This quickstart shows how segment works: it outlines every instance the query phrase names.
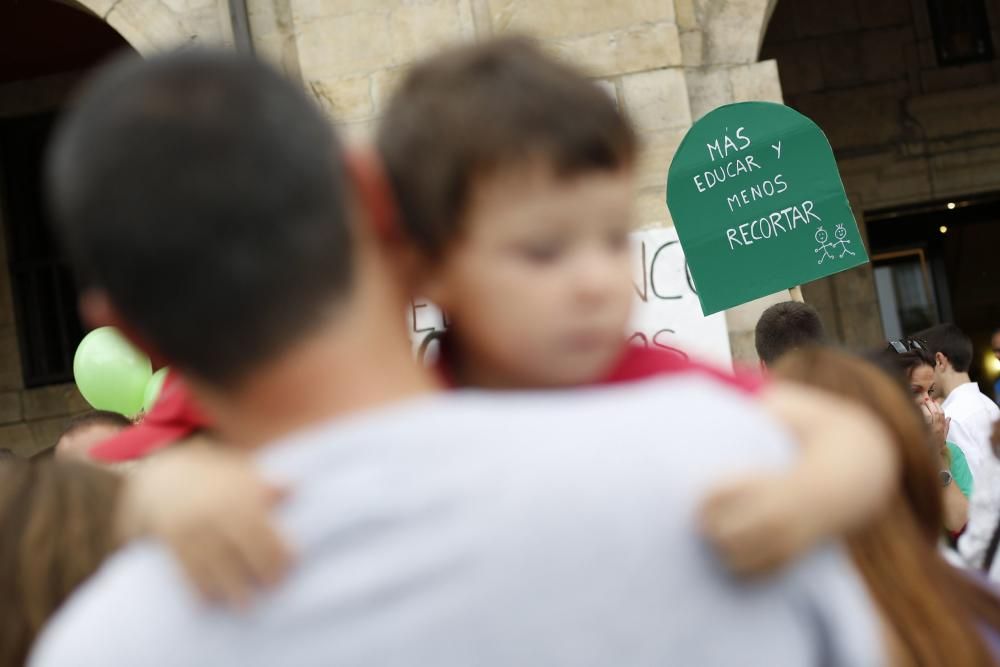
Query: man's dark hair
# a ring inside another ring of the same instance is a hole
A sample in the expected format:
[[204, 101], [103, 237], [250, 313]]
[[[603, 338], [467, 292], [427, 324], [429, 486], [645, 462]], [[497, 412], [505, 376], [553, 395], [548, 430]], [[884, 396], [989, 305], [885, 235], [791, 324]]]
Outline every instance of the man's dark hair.
[[106, 411], [91, 411], [82, 414], [72, 419], [65, 428], [57, 441], [78, 431], [97, 425], [103, 425], [123, 429], [133, 426], [133, 422], [126, 417], [117, 413]]
[[916, 335], [916, 337], [927, 342], [927, 346], [931, 354], [935, 355], [939, 352], [945, 356], [951, 364], [954, 370], [959, 373], [967, 373], [971, 367], [973, 356], [973, 345], [971, 340], [957, 325], [950, 323], [944, 323], [925, 330]]
[[128, 324], [175, 366], [216, 384], [231, 384], [330, 315], [332, 305], [350, 289], [352, 269], [345, 166], [330, 123], [298, 87], [261, 62], [220, 51], [186, 50], [144, 60], [130, 59], [103, 70], [58, 129], [48, 164], [49, 199], [64, 242], [84, 280], [105, 291]]
[[474, 182], [500, 169], [524, 167], [524, 163], [537, 159], [562, 179], [597, 170], [609, 171], [632, 165], [638, 147], [634, 132], [609, 95], [576, 70], [543, 53], [530, 39], [507, 37], [451, 49], [415, 65], [392, 98], [378, 128], [377, 143], [399, 203], [403, 227], [409, 236], [429, 257], [436, 258], [462, 232], [461, 221]]
[[825, 343], [826, 337], [824, 328], [817, 311], [809, 304], [791, 301], [776, 304], [765, 310], [758, 322], [755, 331], [755, 346], [759, 357], [766, 366], [771, 366], [782, 356], [796, 349]]

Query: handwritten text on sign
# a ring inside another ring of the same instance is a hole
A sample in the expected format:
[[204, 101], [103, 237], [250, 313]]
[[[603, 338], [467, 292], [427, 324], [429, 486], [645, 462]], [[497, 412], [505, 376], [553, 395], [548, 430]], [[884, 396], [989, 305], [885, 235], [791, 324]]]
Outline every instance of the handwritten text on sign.
[[[633, 257], [633, 284], [635, 292], [632, 320], [625, 335], [632, 343], [670, 350], [724, 367], [731, 367], [731, 355], [725, 319], [722, 314], [706, 317], [702, 315], [697, 296], [676, 233], [673, 229], [657, 229], [634, 233], [632, 237]], [[447, 317], [432, 304], [419, 300], [413, 302], [407, 314], [409, 329], [415, 352], [422, 359], [433, 358], [437, 351], [437, 343], [448, 325]]]
[[696, 283], [704, 312], [711, 313], [865, 263], [867, 257], [841, 182], [832, 150], [821, 130], [806, 117], [783, 105], [755, 102], [724, 106], [710, 113], [689, 131], [672, 162], [668, 178], [668, 203]]

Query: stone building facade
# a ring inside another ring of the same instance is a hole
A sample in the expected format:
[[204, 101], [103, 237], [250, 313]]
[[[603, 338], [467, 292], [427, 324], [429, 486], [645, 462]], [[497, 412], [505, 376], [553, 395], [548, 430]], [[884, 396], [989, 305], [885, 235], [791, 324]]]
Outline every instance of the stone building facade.
[[[853, 148], [858, 142], [887, 148], [881, 153], [849, 154], [842, 165], [856, 211], [925, 194], [920, 188], [940, 162], [933, 157], [906, 158], [890, 140], [892, 115], [877, 117], [918, 81], [913, 113], [926, 120], [925, 142], [953, 140], [954, 127], [963, 121], [989, 125], [974, 109], [997, 93], [981, 92], [951, 103], [944, 76], [925, 69], [926, 25], [915, 23], [912, 43], [906, 40], [899, 8], [871, 9], [895, 1], [744, 0], [245, 0], [253, 48], [304, 85], [351, 139], [368, 137], [398, 79], [414, 59], [450, 43], [517, 31], [533, 35], [554, 52], [583, 67], [610, 93], [634, 121], [643, 142], [636, 199], [641, 226], [671, 225], [665, 202], [665, 170], [691, 122], [720, 104], [748, 100], [783, 101], [783, 83], [792, 101], [829, 131], [835, 148]], [[234, 44], [231, 0], [66, 0], [106, 22], [141, 55], [182, 44]], [[86, 408], [70, 385], [23, 389], [8, 277], [0, 270], [0, 444], [27, 454], [49, 445], [70, 414]], [[873, 343], [882, 338], [870, 269], [863, 268], [805, 288], [807, 300], [816, 301], [839, 338], [852, 343]], [[59, 105], [76, 74], [44, 80], [0, 84], [0, 116]], [[786, 292], [726, 312], [735, 357], [753, 361], [752, 328], [766, 305], [789, 298]], [[830, 25], [851, 33], [869, 49], [879, 77], [847, 73], [858, 57], [828, 40], [817, 46], [812, 40], [830, 35]], [[971, 166], [973, 162], [1000, 158], [1000, 150], [986, 147], [970, 156], [940, 158], [944, 161], [966, 160], [985, 188], [994, 184]], [[843, 118], [823, 113], [835, 97], [859, 120], [857, 134]], [[850, 18], [831, 23], [819, 10], [802, 7], [851, 5]], [[963, 183], [934, 180], [937, 195], [949, 187], [968, 189]], [[759, 55], [777, 6], [778, 23], [773, 24], [763, 62]], [[968, 74], [995, 82], [996, 68]], [[951, 107], [962, 107], [964, 116], [949, 118]]]
[[[825, 131], [835, 151], [846, 190], [859, 220], [874, 212], [919, 203], [957, 201], [1000, 190], [1000, 60], [992, 59], [952, 67], [939, 64], [927, 0], [827, 1], [779, 2], [768, 28], [760, 58], [776, 60], [786, 103], [814, 119]], [[882, 333], [869, 266], [805, 286], [805, 299], [822, 311], [828, 329], [846, 344], [863, 345], [879, 341]], [[994, 48], [1000, 48], [1000, 0], [983, 2]], [[960, 322], [966, 328], [975, 330], [976, 322]]]

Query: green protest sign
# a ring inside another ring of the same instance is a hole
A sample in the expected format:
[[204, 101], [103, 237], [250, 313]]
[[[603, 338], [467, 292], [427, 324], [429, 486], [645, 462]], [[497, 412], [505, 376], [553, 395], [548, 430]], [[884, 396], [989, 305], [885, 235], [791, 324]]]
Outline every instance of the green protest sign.
[[807, 117], [784, 105], [762, 102], [746, 102], [719, 107], [698, 121], [684, 137], [668, 172], [667, 200], [705, 315], [867, 263], [868, 258], [842, 183], [831, 146], [820, 128]]

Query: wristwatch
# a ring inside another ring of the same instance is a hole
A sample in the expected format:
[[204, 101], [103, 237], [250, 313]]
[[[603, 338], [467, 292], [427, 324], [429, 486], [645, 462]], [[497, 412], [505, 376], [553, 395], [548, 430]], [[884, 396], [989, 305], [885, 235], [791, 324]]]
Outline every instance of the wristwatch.
[[951, 472], [947, 470], [943, 470], [939, 472], [939, 479], [942, 487], [948, 487], [953, 481], [953, 476]]

